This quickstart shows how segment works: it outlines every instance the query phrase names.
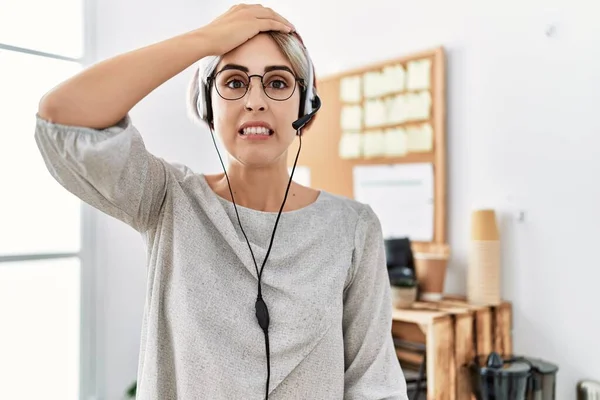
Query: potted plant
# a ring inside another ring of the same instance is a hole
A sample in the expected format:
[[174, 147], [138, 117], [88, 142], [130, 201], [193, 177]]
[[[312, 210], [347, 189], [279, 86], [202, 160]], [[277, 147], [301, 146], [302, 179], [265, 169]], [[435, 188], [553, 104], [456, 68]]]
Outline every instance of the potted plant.
[[135, 399], [136, 397], [137, 385], [137, 381], [134, 381], [127, 389], [125, 395], [127, 399]]

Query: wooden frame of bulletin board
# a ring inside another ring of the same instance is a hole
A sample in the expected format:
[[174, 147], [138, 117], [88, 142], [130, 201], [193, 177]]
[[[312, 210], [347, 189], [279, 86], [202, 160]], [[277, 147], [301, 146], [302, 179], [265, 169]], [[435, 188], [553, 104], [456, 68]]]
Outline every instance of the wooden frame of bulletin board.
[[[353, 171], [355, 166], [380, 165], [415, 164], [430, 163], [433, 171], [433, 235], [431, 241], [412, 241], [415, 248], [425, 250], [433, 245], [446, 243], [446, 152], [445, 55], [441, 47], [365, 66], [329, 76], [317, 78], [317, 91], [323, 103], [311, 127], [303, 134], [302, 147], [297, 166], [309, 170], [311, 187], [354, 199]], [[350, 99], [341, 93], [347, 90], [342, 86], [353, 80], [360, 83], [360, 93]], [[351, 119], [355, 120], [354, 132], [349, 132], [347, 123], [342, 114], [347, 112], [348, 106], [360, 109]], [[348, 143], [356, 143], [361, 140], [361, 153], [348, 154], [346, 148]], [[411, 101], [419, 106], [412, 107], [410, 118], [401, 110], [411, 108], [399, 101]], [[288, 165], [292, 167], [296, 154], [294, 145], [288, 153]], [[367, 106], [373, 111], [373, 104], [377, 104], [379, 119], [375, 120], [372, 112], [367, 116]], [[367, 93], [366, 79], [381, 79], [382, 84], [372, 84]], [[373, 134], [379, 135], [378, 144], [367, 148], [367, 140], [373, 141]], [[426, 82], [420, 88], [417, 81]], [[381, 145], [394, 142], [393, 146]], [[374, 125], [372, 121], [384, 121]], [[385, 146], [385, 154], [380, 153]]]

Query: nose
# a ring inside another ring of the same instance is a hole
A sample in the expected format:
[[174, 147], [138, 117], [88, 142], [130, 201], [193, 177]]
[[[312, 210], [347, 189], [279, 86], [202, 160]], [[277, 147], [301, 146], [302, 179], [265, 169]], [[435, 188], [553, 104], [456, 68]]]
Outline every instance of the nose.
[[[262, 87], [262, 82], [260, 77], [251, 77], [245, 104], [245, 109], [248, 111], [265, 111], [268, 107], [266, 96]], [[257, 78], [254, 80], [251, 78]]]

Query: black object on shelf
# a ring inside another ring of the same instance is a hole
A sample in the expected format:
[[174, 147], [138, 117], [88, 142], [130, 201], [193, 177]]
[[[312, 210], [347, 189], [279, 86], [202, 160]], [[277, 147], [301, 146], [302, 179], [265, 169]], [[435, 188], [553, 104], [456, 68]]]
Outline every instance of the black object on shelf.
[[469, 367], [473, 392], [478, 400], [555, 400], [557, 366], [544, 360], [519, 356], [512, 356], [503, 358], [497, 353], [493, 352], [486, 356], [476, 357]]
[[408, 238], [394, 238], [385, 240], [386, 260], [388, 270], [389, 269], [399, 267], [407, 267], [413, 270], [415, 269], [413, 256], [410, 239]]
[[410, 240], [406, 238], [385, 239], [386, 262], [391, 285], [398, 287], [415, 287], [417, 283], [415, 269], [414, 260]]
[[392, 267], [394, 268], [388, 269], [388, 273], [391, 286], [409, 288], [415, 287], [417, 283], [416, 277], [413, 270], [408, 267]]
[[582, 379], [577, 384], [577, 400], [591, 400], [599, 398], [600, 394], [600, 381], [596, 381], [587, 379]]
[[505, 362], [498, 353], [491, 353], [488, 357], [483, 356], [477, 357], [469, 367], [473, 392], [478, 400], [526, 400], [526, 395], [528, 380], [531, 374], [529, 365], [523, 362]]
[[526, 357], [516, 357], [515, 359], [520, 359], [530, 365], [532, 373], [529, 383], [528, 394], [527, 400], [536, 400], [539, 398], [545, 400], [554, 400], [556, 395], [556, 375], [558, 371], [558, 366], [556, 365], [541, 359]]

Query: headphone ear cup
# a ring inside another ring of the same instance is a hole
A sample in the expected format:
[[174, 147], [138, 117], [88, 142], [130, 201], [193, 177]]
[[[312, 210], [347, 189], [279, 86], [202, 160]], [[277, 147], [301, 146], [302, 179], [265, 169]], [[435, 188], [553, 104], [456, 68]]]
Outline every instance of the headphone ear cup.
[[320, 106], [320, 98], [316, 94], [312, 97], [311, 102], [312, 110], [314, 110]]
[[[300, 104], [298, 118], [300, 118], [311, 113], [315, 108], [315, 96], [313, 88], [310, 86], [301, 91]], [[309, 80], [312, 82], [312, 79]]]
[[301, 91], [299, 107], [298, 118], [300, 118], [306, 115], [306, 105], [307, 91], [306, 89], [302, 89]]
[[205, 100], [204, 102], [205, 106], [205, 120], [209, 125], [212, 129], [213, 125], [213, 115], [211, 101], [211, 95], [210, 84], [204, 86], [205, 94], [204, 96]]
[[210, 94], [210, 83], [206, 84], [203, 82], [199, 82], [199, 87], [197, 103], [197, 109], [199, 117], [205, 122], [212, 128], [212, 110]]

